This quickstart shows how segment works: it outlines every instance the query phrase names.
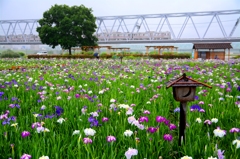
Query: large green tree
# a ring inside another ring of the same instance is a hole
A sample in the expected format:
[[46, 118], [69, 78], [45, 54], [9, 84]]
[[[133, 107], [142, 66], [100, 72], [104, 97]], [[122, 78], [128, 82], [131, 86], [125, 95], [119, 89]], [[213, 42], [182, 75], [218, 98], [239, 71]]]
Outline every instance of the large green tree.
[[81, 47], [82, 46], [93, 46], [97, 45], [97, 37], [93, 35], [97, 27], [95, 22], [96, 18], [92, 13], [92, 8], [87, 8], [83, 5], [79, 6], [74, 6], [70, 7], [66, 5], [54, 5], [48, 10], [43, 13], [43, 18], [38, 21], [40, 25], [37, 29], [37, 31], [42, 42], [44, 44], [50, 45], [54, 49], [58, 44], [64, 49], [68, 49], [71, 56], [71, 48], [77, 46]]

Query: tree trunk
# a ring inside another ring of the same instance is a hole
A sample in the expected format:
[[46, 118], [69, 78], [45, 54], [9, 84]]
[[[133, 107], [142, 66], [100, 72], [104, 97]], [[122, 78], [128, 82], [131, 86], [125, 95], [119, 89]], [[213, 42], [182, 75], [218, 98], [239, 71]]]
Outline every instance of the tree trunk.
[[67, 50], [69, 50], [69, 55], [72, 55], [71, 51], [71, 47]]

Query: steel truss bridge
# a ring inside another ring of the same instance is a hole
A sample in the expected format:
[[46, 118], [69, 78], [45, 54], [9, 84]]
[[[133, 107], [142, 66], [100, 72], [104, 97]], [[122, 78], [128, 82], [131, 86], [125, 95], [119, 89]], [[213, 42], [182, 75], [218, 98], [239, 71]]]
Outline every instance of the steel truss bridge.
[[[240, 42], [240, 29], [239, 25], [240, 17], [240, 10], [225, 10], [221, 11], [192, 12], [180, 13], [154, 14], [139, 15], [107, 16], [96, 17], [97, 28], [95, 34], [98, 38], [98, 44], [117, 44], [150, 43], [181, 43], [204, 42]], [[29, 19], [27, 20], [0, 20], [0, 45], [35, 45], [42, 44], [37, 32], [36, 29], [39, 26], [38, 19]]]

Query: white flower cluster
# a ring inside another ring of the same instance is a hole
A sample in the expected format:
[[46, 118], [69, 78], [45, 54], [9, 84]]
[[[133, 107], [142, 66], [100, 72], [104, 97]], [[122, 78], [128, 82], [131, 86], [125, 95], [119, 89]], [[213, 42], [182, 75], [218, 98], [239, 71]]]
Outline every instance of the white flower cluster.
[[78, 135], [80, 132], [80, 130], [75, 130], [72, 135]]
[[37, 127], [36, 131], [37, 129], [37, 133], [46, 132], [50, 132], [50, 130], [46, 128], [41, 126], [42, 127]]
[[181, 159], [192, 159], [192, 157], [188, 156], [183, 156], [185, 157], [181, 157]]
[[240, 148], [240, 140], [237, 139], [232, 142], [233, 145], [236, 144], [236, 149]]
[[56, 121], [61, 124], [65, 121], [65, 120], [66, 119], [60, 118]]
[[126, 130], [124, 133], [124, 135], [128, 137], [132, 135], [133, 133], [134, 132], [130, 130]]
[[196, 122], [201, 123], [202, 121], [199, 117], [198, 119], [197, 117]]
[[128, 109], [130, 106], [126, 104], [119, 104], [118, 106], [121, 108]]
[[129, 118], [128, 116], [128, 122], [129, 124], [137, 126], [140, 130], [143, 130], [144, 129], [144, 125], [140, 124], [138, 120], [136, 120], [134, 116], [130, 116]]
[[38, 159], [49, 159], [49, 157], [47, 156], [42, 156]]
[[217, 123], [218, 121], [218, 119], [216, 118], [212, 118], [211, 121], [213, 123]]
[[96, 132], [94, 129], [90, 128], [86, 128], [84, 131], [85, 135], [88, 136], [94, 136]]
[[138, 154], [138, 150], [137, 149], [129, 148], [125, 153], [125, 155], [127, 159], [131, 159], [132, 156], [134, 156]]
[[220, 129], [221, 128], [218, 128], [213, 131], [213, 132], [216, 137], [220, 137], [221, 139], [225, 134], [226, 136], [226, 132], [225, 131]]

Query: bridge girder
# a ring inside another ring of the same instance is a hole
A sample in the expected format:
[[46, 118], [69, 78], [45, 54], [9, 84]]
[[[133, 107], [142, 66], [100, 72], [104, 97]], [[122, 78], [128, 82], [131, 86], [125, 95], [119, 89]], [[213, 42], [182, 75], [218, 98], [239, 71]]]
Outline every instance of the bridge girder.
[[[96, 17], [97, 28], [95, 34], [99, 39], [98, 44], [109, 44], [132, 43], [167, 43], [212, 42], [240, 42], [240, 32], [235, 36], [236, 29], [239, 28], [240, 10], [224, 10], [220, 11], [193, 12], [179, 13], [154, 14], [136, 15], [107, 16]], [[36, 27], [39, 26], [38, 19], [28, 19], [24, 20], [0, 20], [0, 45], [27, 44], [41, 44], [41, 41], [36, 31]], [[206, 37], [212, 24], [216, 26], [214, 27], [219, 29], [222, 37], [216, 36], [212, 33]], [[196, 19], [195, 17], [206, 17], [210, 18], [208, 22], [204, 22], [200, 19]], [[187, 35], [182, 34], [189, 30], [187, 28], [191, 25], [192, 32]], [[151, 22], [157, 22], [156, 27], [152, 26]], [[204, 23], [206, 28], [200, 28], [200, 25]], [[179, 23], [177, 24], [173, 24], [172, 18], [175, 18], [175, 22]], [[230, 16], [232, 20], [226, 19], [226, 16]], [[191, 37], [192, 33], [196, 34], [196, 37]], [[226, 25], [227, 22], [231, 23], [231, 25]], [[131, 24], [126, 22], [130, 20]], [[177, 30], [175, 25], [179, 26]]]

